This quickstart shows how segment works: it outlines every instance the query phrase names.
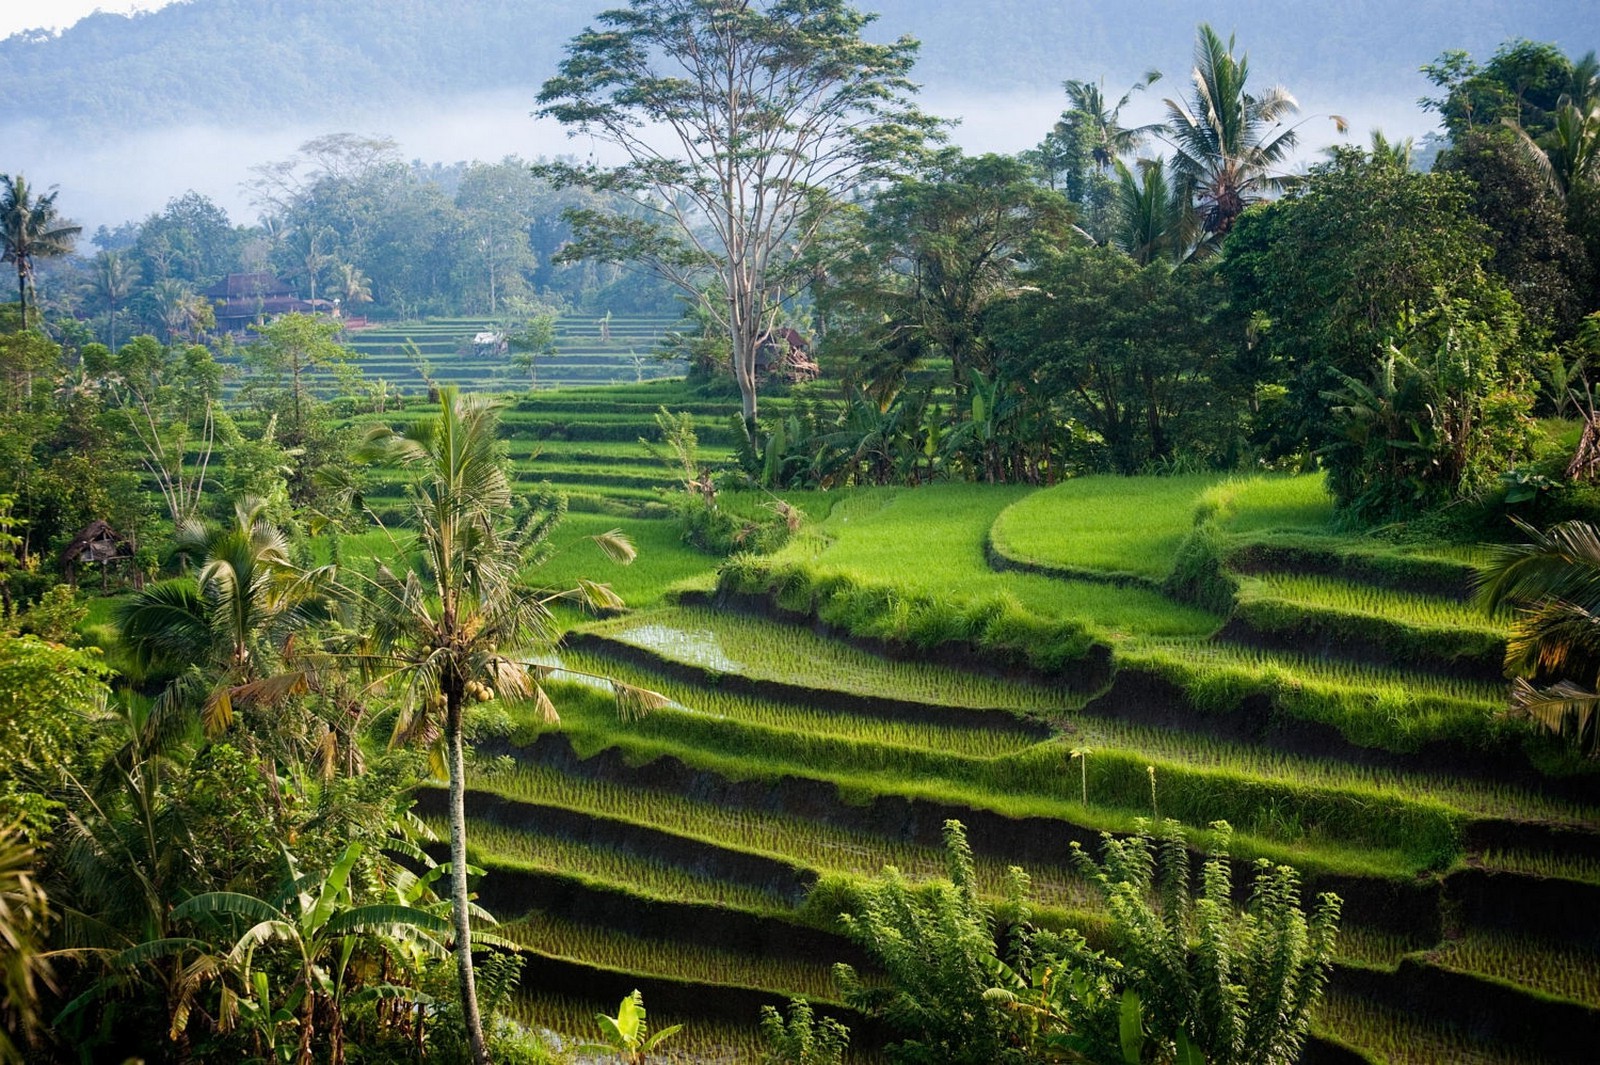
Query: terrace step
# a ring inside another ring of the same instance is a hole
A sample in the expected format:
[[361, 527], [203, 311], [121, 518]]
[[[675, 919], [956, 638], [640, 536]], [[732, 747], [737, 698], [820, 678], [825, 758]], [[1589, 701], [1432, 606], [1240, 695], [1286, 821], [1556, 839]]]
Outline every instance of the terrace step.
[[1240, 598], [1233, 616], [1213, 638], [1220, 642], [1294, 653], [1327, 660], [1337, 660], [1491, 682], [1502, 680], [1506, 641], [1503, 635], [1443, 628], [1424, 628], [1382, 617], [1269, 598]]
[[[515, 800], [489, 791], [470, 789], [465, 796], [468, 818], [492, 823], [527, 834], [553, 836], [592, 846], [634, 855], [679, 868], [699, 878], [716, 880], [746, 886], [797, 907], [817, 880], [815, 871], [764, 855], [736, 849], [647, 826], [558, 807]], [[448, 795], [439, 788], [419, 790], [416, 808], [421, 815], [446, 816]]]
[[564, 469], [552, 466], [542, 466], [534, 469], [518, 469], [513, 471], [513, 481], [524, 484], [547, 481], [556, 484], [586, 485], [600, 487], [615, 487], [645, 490], [665, 488], [669, 483], [665, 476], [652, 476], [600, 471], [585, 469]]
[[1407, 956], [1393, 971], [1337, 964], [1330, 978], [1330, 988], [1337, 993], [1383, 1003], [1386, 1007], [1448, 1025], [1474, 1041], [1513, 1047], [1552, 1062], [1593, 1063], [1595, 1047], [1600, 1044], [1600, 1010], [1583, 1004], [1531, 993], [1505, 982], [1439, 967]]
[[[674, 755], [659, 755], [635, 766], [624, 747], [610, 746], [586, 758], [578, 754], [567, 735], [547, 732], [526, 746], [496, 741], [485, 749], [575, 777], [686, 796], [725, 807], [777, 812], [873, 836], [928, 847], [941, 846], [945, 821], [954, 819], [966, 824], [974, 853], [1029, 867], [1060, 867], [1074, 842], [1093, 853], [1098, 849], [1100, 832], [1060, 818], [1036, 816], [1015, 817], [989, 809], [893, 794], [847, 795], [832, 781], [789, 774], [773, 779], [735, 780], [712, 770], [690, 765]], [[1439, 936], [1439, 883], [1426, 879], [1409, 881], [1369, 876], [1326, 874], [1307, 878], [1305, 892], [1335, 891], [1345, 900], [1346, 917], [1378, 930]], [[1237, 884], [1248, 883], [1248, 862], [1238, 861]]]
[[[475, 887], [480, 904], [499, 919], [509, 920], [535, 910], [571, 922], [592, 924], [642, 938], [660, 938], [663, 929], [670, 929], [674, 941], [747, 954], [807, 958], [824, 962], [843, 961], [867, 970], [873, 966], [861, 949], [836, 930], [814, 926], [792, 917], [722, 905], [664, 899], [636, 891], [625, 885], [607, 884], [565, 872], [538, 869], [481, 855], [474, 859], [486, 871]], [[434, 860], [448, 860], [448, 847], [441, 843], [427, 847]]]
[[904, 643], [856, 635], [823, 621], [814, 610], [790, 610], [776, 602], [776, 591], [763, 594], [740, 592], [720, 587], [714, 591], [689, 591], [678, 596], [677, 603], [686, 606], [708, 606], [721, 610], [742, 612], [781, 622], [809, 626], [817, 634], [893, 660], [925, 661], [986, 675], [1025, 680], [1038, 685], [1059, 685], [1069, 693], [1088, 694], [1103, 690], [1110, 682], [1113, 659], [1111, 648], [1099, 642], [1090, 645], [1083, 658], [1059, 672], [1047, 674], [1013, 662], [1000, 662], [994, 653], [984, 653], [966, 644], [943, 643], [928, 649]]
[[1411, 772], [1460, 775], [1501, 781], [1582, 804], [1600, 806], [1600, 774], [1555, 779], [1540, 772], [1522, 752], [1486, 752], [1450, 742], [1434, 741], [1407, 753], [1355, 744], [1331, 725], [1293, 718], [1276, 710], [1267, 694], [1248, 695], [1233, 709], [1223, 713], [1197, 708], [1184, 687], [1155, 670], [1124, 665], [1118, 669], [1110, 686], [1083, 706], [1082, 714], [1135, 724], [1211, 736], [1230, 742], [1242, 742], [1299, 756], [1332, 759], [1351, 764]]
[[1043, 741], [1055, 733], [1049, 723], [1023, 716], [1006, 708], [966, 708], [810, 687], [774, 679], [753, 677], [737, 672], [726, 672], [670, 658], [663, 654], [595, 632], [570, 632], [562, 644], [660, 673], [688, 683], [715, 687], [723, 691], [783, 702], [791, 702], [830, 711], [884, 719], [974, 729], [1016, 731]]
[[1600, 884], [1557, 877], [1548, 877], [1494, 869], [1468, 868], [1452, 871], [1443, 879], [1443, 896], [1455, 923], [1463, 927], [1474, 927], [1566, 944], [1589, 951], [1600, 951]]
[[1278, 537], [1257, 539], [1239, 544], [1229, 550], [1226, 560], [1229, 568], [1246, 575], [1285, 573], [1326, 576], [1415, 594], [1435, 596], [1465, 602], [1472, 597], [1477, 568], [1467, 562], [1422, 555], [1410, 556], [1362, 551], [1316, 543], [1315, 537]]

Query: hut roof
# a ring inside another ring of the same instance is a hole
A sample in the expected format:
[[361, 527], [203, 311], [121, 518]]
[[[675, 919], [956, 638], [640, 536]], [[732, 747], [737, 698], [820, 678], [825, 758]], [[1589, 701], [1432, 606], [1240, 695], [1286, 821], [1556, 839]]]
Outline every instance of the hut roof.
[[118, 558], [132, 557], [134, 551], [133, 544], [130, 538], [118, 532], [103, 520], [96, 519], [84, 527], [62, 551], [62, 563], [69, 564], [81, 561], [101, 563]]

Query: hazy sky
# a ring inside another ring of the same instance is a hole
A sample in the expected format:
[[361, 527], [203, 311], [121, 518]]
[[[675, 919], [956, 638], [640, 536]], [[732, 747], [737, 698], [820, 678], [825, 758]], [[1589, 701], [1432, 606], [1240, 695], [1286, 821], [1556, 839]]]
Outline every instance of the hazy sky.
[[0, 39], [22, 30], [40, 28], [63, 29], [97, 10], [118, 13], [152, 10], [165, 6], [173, 0], [0, 0]]

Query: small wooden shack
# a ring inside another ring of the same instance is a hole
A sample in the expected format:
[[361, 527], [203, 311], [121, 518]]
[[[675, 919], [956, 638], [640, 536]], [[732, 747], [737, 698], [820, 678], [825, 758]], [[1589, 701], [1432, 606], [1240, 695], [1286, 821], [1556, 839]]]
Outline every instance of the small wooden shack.
[[79, 565], [100, 565], [102, 590], [107, 590], [111, 567], [120, 567], [129, 575], [136, 587], [142, 585], [142, 576], [133, 564], [136, 546], [131, 538], [117, 531], [103, 520], [95, 520], [84, 527], [62, 551], [60, 560], [63, 573], [70, 584], [77, 586], [79, 578]]
[[808, 341], [792, 327], [785, 327], [758, 338], [755, 365], [756, 371], [760, 375], [796, 383], [815, 379], [820, 374], [820, 368], [810, 355]]

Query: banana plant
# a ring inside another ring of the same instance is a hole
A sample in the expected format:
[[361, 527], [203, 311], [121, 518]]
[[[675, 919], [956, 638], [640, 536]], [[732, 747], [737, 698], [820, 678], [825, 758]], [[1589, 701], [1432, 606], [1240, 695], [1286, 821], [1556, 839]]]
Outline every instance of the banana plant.
[[[165, 956], [180, 955], [194, 958], [185, 966], [181, 997], [173, 1004], [172, 1033], [175, 1039], [182, 1033], [201, 989], [220, 981], [223, 1023], [247, 1019], [274, 1050], [280, 1028], [291, 1022], [298, 1026], [297, 1045], [287, 1059], [297, 1065], [312, 1065], [318, 1006], [327, 1002], [334, 1020], [327, 1037], [332, 1065], [344, 1062], [342, 1018], [349, 962], [364, 938], [386, 938], [414, 945], [441, 959], [448, 955], [439, 940], [450, 934], [450, 921], [417, 907], [394, 903], [355, 905], [350, 878], [363, 850], [361, 843], [351, 843], [324, 875], [301, 874], [290, 853], [283, 852], [288, 874], [282, 893], [273, 901], [235, 892], [210, 892], [191, 897], [172, 911], [173, 922], [188, 922], [219, 931], [245, 921], [247, 929], [218, 950], [211, 941], [192, 937], [171, 937], [150, 941], [123, 952], [116, 960], [120, 967], [132, 968]], [[255, 952], [271, 943], [285, 949], [294, 962], [295, 980], [275, 1004], [264, 976], [254, 968]], [[410, 989], [378, 988], [367, 993], [411, 994]]]
[[671, 1025], [652, 1034], [648, 1033], [647, 1015], [641, 990], [636, 989], [621, 1000], [617, 1015], [596, 1014], [596, 1019], [601, 1028], [604, 1042], [584, 1045], [577, 1049], [584, 1053], [614, 1053], [627, 1065], [644, 1065], [648, 1055], [669, 1038], [681, 1031], [683, 1025]]

